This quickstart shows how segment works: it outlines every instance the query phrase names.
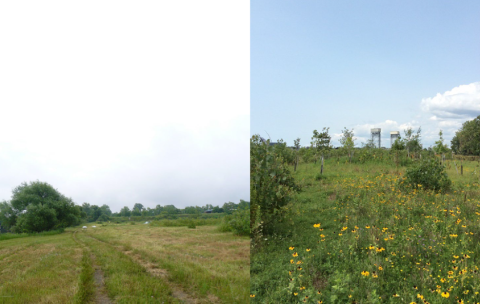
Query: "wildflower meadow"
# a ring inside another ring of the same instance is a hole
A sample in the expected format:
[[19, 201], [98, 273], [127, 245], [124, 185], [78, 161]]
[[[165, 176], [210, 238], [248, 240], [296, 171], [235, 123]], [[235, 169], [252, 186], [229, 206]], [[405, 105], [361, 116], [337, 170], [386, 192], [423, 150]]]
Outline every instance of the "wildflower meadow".
[[[301, 162], [289, 165], [288, 170], [300, 190], [293, 194], [290, 201], [279, 209], [252, 231], [251, 260], [251, 303], [480, 303], [480, 193], [479, 182], [480, 160], [461, 160], [452, 157], [443, 161], [433, 153], [401, 159], [391, 151], [379, 149], [357, 149], [353, 158], [340, 155], [325, 157], [324, 162]], [[417, 174], [430, 175], [420, 166], [428, 161], [437, 166], [434, 175], [442, 175], [442, 188], [430, 187], [425, 178], [419, 184], [408, 178]]]

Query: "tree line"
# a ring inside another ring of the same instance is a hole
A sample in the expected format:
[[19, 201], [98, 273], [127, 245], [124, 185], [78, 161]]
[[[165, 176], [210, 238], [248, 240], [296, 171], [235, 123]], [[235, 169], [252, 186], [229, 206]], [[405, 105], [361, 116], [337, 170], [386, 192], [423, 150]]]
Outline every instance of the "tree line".
[[109, 221], [113, 218], [136, 216], [152, 216], [174, 218], [180, 214], [198, 215], [205, 212], [232, 214], [238, 209], [242, 210], [250, 208], [250, 203], [241, 199], [239, 203], [227, 202], [221, 207], [208, 204], [204, 206], [189, 206], [182, 209], [177, 208], [173, 205], [162, 206], [158, 205], [154, 208], [145, 207], [137, 202], [131, 209], [126, 206], [116, 213], [112, 212], [109, 206], [105, 204], [101, 206], [84, 203], [80, 206], [75, 204], [72, 199], [65, 196], [47, 182], [34, 181], [29, 183], [24, 182], [13, 190], [11, 201], [0, 201], [0, 227], [14, 232], [23, 233], [39, 232], [66, 228], [66, 227], [78, 225], [83, 222]]

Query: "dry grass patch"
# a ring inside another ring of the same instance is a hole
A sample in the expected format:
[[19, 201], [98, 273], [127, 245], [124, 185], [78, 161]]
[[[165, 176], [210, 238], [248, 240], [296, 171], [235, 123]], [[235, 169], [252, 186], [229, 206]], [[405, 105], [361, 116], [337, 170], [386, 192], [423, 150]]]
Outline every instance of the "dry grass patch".
[[81, 251], [68, 233], [51, 236], [31, 237], [1, 241], [0, 250], [5, 253], [0, 261], [0, 298], [9, 303], [71, 303], [78, 288], [79, 265], [81, 257]]

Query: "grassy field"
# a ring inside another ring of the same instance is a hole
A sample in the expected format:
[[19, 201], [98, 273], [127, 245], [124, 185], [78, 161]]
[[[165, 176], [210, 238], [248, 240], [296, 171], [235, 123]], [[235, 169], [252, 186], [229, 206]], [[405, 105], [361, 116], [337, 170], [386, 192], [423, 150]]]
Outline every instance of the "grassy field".
[[[480, 164], [476, 161], [463, 161], [463, 175], [458, 174], [453, 161], [446, 161], [447, 172], [453, 182], [453, 190], [444, 195], [421, 190], [402, 191], [399, 186], [407, 168], [384, 162], [349, 163], [343, 158], [326, 159], [323, 176], [319, 176], [320, 164], [301, 164], [293, 174], [302, 191], [295, 195], [293, 202], [286, 206], [273, 224], [274, 233], [262, 236], [261, 241], [254, 244], [251, 257], [251, 303], [480, 303], [480, 245], [480, 195], [479, 180]], [[460, 172], [460, 163], [456, 162]]]
[[217, 226], [198, 226], [195, 230], [184, 227], [162, 227], [138, 223], [134, 224], [96, 224], [97, 228], [69, 228], [63, 233], [55, 235], [33, 236], [25, 236], [0, 240], [0, 303], [244, 303], [248, 301], [250, 281], [249, 276], [249, 237], [236, 237], [231, 233], [220, 233]]

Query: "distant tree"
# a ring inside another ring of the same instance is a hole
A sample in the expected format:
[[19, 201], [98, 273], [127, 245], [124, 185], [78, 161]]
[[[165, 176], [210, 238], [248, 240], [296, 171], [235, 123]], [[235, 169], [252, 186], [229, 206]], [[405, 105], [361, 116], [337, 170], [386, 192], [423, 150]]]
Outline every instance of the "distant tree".
[[300, 138], [296, 138], [298, 139], [294, 140], [294, 146], [297, 151], [300, 149]]
[[89, 216], [90, 215], [91, 207], [89, 203], [85, 202], [84, 202], [81, 207], [82, 207], [82, 211], [85, 212], [86, 216]]
[[23, 183], [12, 191], [12, 198], [10, 202], [4, 202], [0, 204], [0, 218], [2, 221], [2, 226], [4, 226], [18, 232], [38, 232], [66, 227], [79, 224], [81, 215], [81, 207], [74, 204], [72, 200], [59, 192], [46, 182], [35, 181], [37, 182]]
[[480, 115], [474, 119], [469, 121], [464, 122], [461, 128], [455, 134], [451, 142], [451, 147], [454, 152], [459, 154], [468, 155], [480, 155]]
[[126, 206], [122, 208], [119, 213], [121, 217], [122, 216], [128, 217], [132, 214], [131, 213], [130, 209]]
[[112, 215], [112, 211], [111, 211], [109, 206], [105, 204], [100, 207], [100, 208], [102, 211], [102, 213], [108, 216], [111, 216]]
[[155, 215], [157, 215], [161, 214], [162, 210], [163, 212], [163, 207], [160, 205], [156, 205], [155, 210], [154, 208], [155, 212], [154, 210]]
[[394, 150], [405, 150], [405, 143], [400, 136], [398, 137], [397, 137], [392, 145], [391, 149]]
[[237, 205], [237, 209], [240, 210], [246, 210], [250, 209], [250, 202], [245, 201], [241, 199], [239, 204]]
[[172, 215], [177, 214], [179, 213], [179, 209], [178, 209], [173, 205], [167, 205], [165, 206], [164, 207], [164, 211], [166, 211], [166, 213]]
[[237, 207], [237, 205], [236, 204], [232, 202], [227, 202], [229, 203], [224, 203], [223, 207], [222, 207], [225, 213], [230, 214], [234, 213], [233, 212]]
[[98, 221], [109, 221], [110, 219], [111, 218], [107, 215], [103, 213], [95, 220]]
[[141, 212], [144, 208], [144, 206], [142, 204], [138, 203], [136, 203], [132, 209], [132, 210], [137, 209]]
[[212, 211], [212, 213], [222, 213], [224, 212], [223, 208], [218, 207], [220, 206], [215, 206]]
[[93, 222], [97, 221], [97, 220], [102, 214], [102, 209], [98, 206], [96, 205], [92, 205], [90, 208], [90, 213], [87, 218], [87, 219], [89, 222]]
[[442, 130], [440, 130], [439, 135], [439, 140], [435, 142], [435, 146], [433, 147], [433, 151], [438, 154], [440, 154], [448, 152], [449, 150], [446, 144], [444, 144], [443, 134]]
[[371, 138], [364, 143], [362, 143], [362, 148], [370, 149], [374, 149], [378, 147], [377, 146], [372, 138]]
[[404, 130], [405, 136], [404, 140], [406, 149], [411, 152], [417, 152], [421, 150], [422, 146], [420, 140], [421, 127], [419, 127], [415, 135], [412, 128], [408, 128]]
[[192, 206], [187, 206], [186, 208], [185, 206], [184, 212], [187, 214], [195, 214], [196, 210], [196, 208]]
[[2, 201], [0, 204], [0, 223], [2, 223], [2, 226], [5, 227], [9, 228], [13, 226], [15, 226], [15, 224], [17, 220], [17, 214], [13, 208], [12, 208], [11, 204], [6, 201]]
[[131, 213], [132, 216], [141, 216], [141, 209], [137, 208], [139, 207], [134, 207]]
[[342, 138], [340, 138], [340, 142], [342, 146], [342, 147], [348, 154], [349, 158], [351, 158], [351, 152], [355, 145], [354, 141], [355, 141], [353, 130], [353, 128], [351, 131], [349, 130], [345, 127], [343, 131], [342, 132]]
[[313, 131], [312, 141], [311, 143], [316, 152], [322, 155], [328, 151], [332, 148], [330, 144], [331, 138], [329, 134], [328, 135], [329, 128], [324, 127], [321, 133], [320, 133], [316, 130]]

